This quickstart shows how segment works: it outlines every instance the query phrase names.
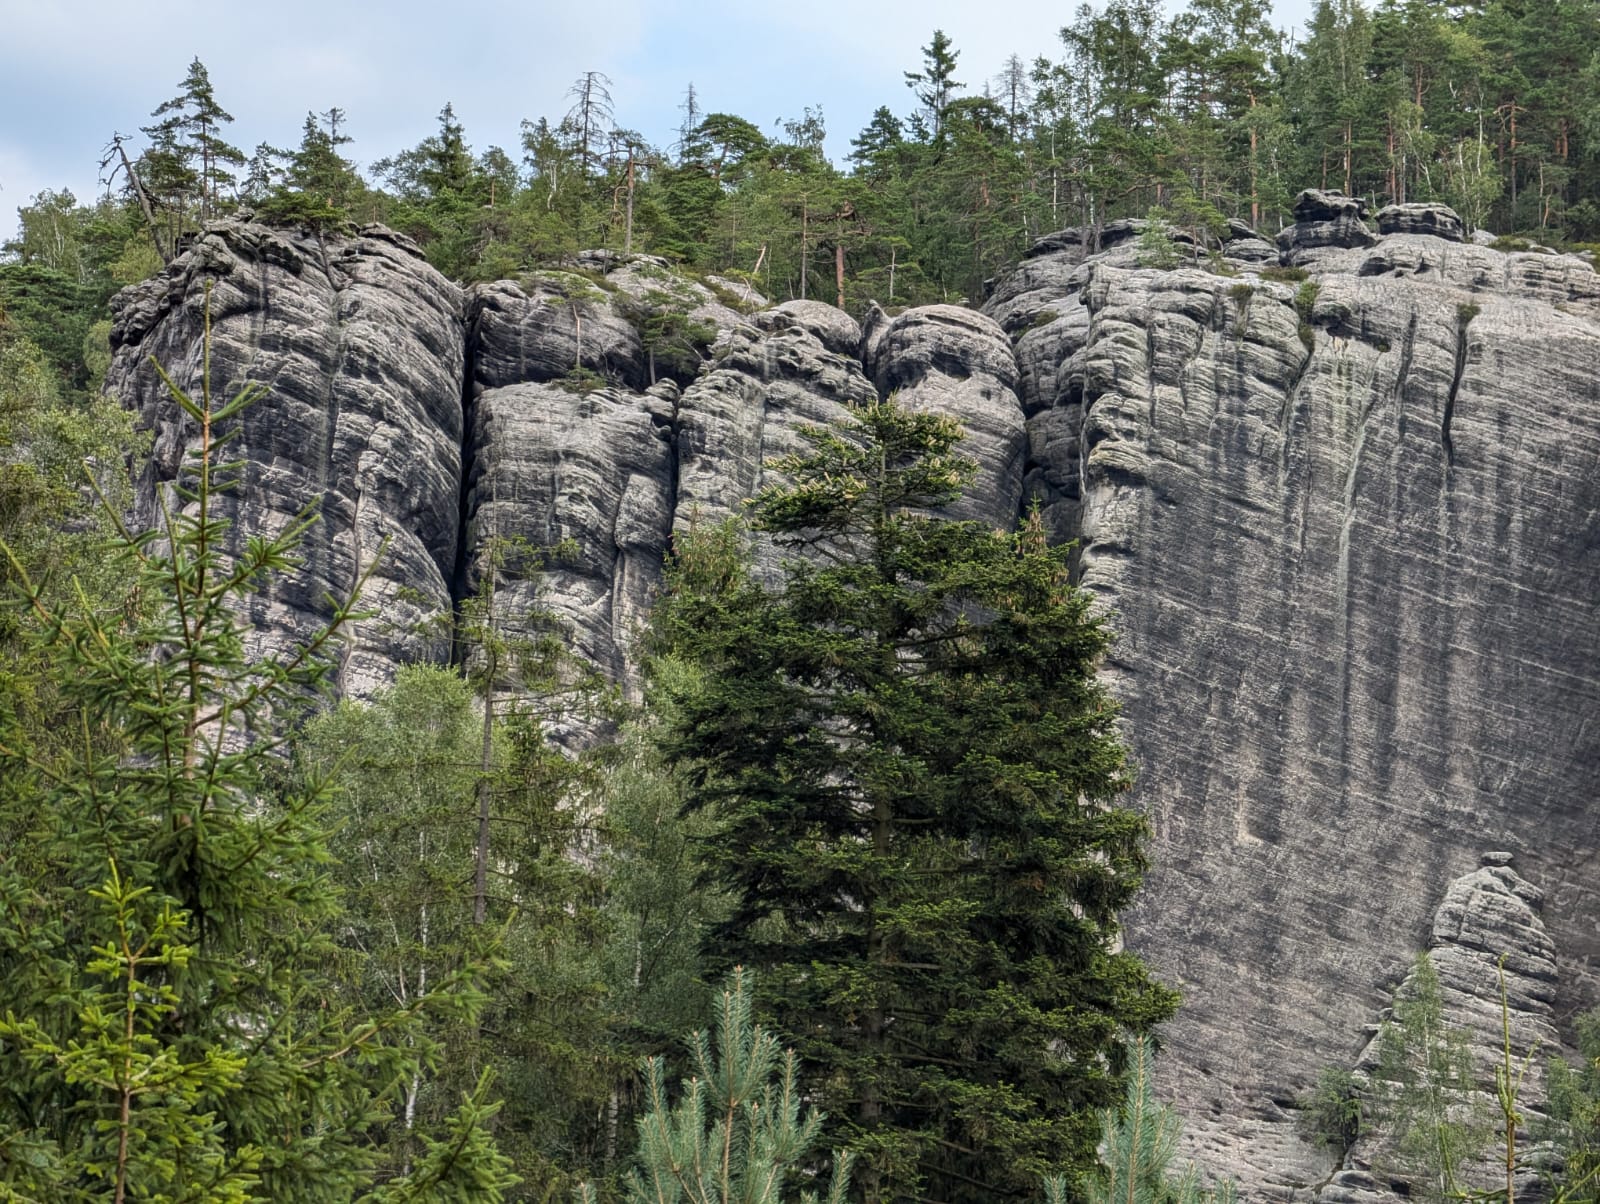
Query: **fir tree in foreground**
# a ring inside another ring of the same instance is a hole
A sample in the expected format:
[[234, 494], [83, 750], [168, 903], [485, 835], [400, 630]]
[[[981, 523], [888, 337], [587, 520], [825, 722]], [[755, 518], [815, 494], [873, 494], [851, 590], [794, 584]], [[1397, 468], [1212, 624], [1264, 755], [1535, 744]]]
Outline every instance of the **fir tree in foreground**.
[[957, 497], [974, 470], [954, 453], [962, 431], [951, 419], [906, 412], [891, 401], [860, 408], [840, 429], [805, 431], [812, 450], [774, 464], [783, 481], [755, 499], [754, 526], [797, 553], [774, 591], [757, 582], [726, 530], [684, 540], [658, 621], [660, 643], [691, 670], [667, 676], [668, 754], [691, 769], [691, 805], [711, 809], [718, 822], [709, 857], [736, 906], [711, 940], [712, 967], [744, 964], [759, 972], [759, 1009], [796, 1048], [828, 1119], [825, 1139], [859, 1153], [858, 1183], [866, 1200], [986, 1201], [1035, 1195], [1042, 1174], [1079, 1174], [1095, 1163], [1096, 1110], [1120, 1099], [1125, 1037], [1170, 1015], [1177, 999], [1117, 944], [1117, 913], [1131, 901], [1145, 866], [1143, 819], [1114, 801], [1130, 782], [1112, 703], [1093, 673], [1111, 638], [1084, 595], [1068, 584], [1066, 550], [1048, 548], [1037, 518], [1013, 536], [926, 512]]
[[400, 1007], [363, 1013], [339, 1004], [337, 951], [329, 935], [340, 915], [319, 818], [323, 788], [280, 789], [275, 734], [325, 686], [328, 656], [356, 600], [336, 602], [330, 624], [285, 654], [248, 662], [238, 605], [270, 575], [294, 568], [293, 551], [310, 518], [273, 537], [252, 537], [226, 555], [227, 530], [215, 507], [232, 474], [217, 459], [223, 427], [263, 393], [254, 385], [214, 409], [207, 361], [200, 399], [170, 388], [198, 436], [163, 531], [120, 536], [107, 554], [128, 561], [136, 599], [125, 609], [51, 603], [2, 544], [20, 585], [8, 616], [54, 665], [64, 724], [47, 740], [0, 699], [0, 1172], [0, 1198], [54, 1201], [496, 1201], [515, 1181], [483, 1128], [492, 1111], [485, 1076], [403, 1174], [377, 1184], [368, 1130], [391, 1110], [398, 1090], [434, 1055], [430, 1028], [441, 1015], [470, 1013], [480, 997], [472, 969], [441, 980]]

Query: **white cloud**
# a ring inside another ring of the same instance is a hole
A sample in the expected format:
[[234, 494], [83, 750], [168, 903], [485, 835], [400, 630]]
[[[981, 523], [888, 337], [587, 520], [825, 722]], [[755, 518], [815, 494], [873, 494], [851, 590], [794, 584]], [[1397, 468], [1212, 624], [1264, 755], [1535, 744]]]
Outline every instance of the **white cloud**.
[[[917, 68], [934, 28], [946, 30], [960, 54], [958, 77], [978, 92], [1012, 52], [1031, 58], [1058, 53], [1057, 30], [1077, 5], [1039, 0], [812, 0], [804, 5], [753, 5], [745, 0], [486, 0], [441, 5], [431, 0], [392, 0], [382, 5], [345, 0], [280, 0], [271, 6], [214, 0], [203, 8], [170, 0], [0, 0], [0, 111], [10, 116], [0, 163], [0, 232], [10, 228], [9, 212], [41, 188], [66, 186], [85, 199], [95, 194], [95, 165], [112, 130], [133, 134], [157, 104], [174, 94], [194, 56], [207, 64], [220, 102], [239, 119], [229, 133], [239, 146], [296, 143], [305, 112], [338, 106], [349, 112], [354, 154], [363, 163], [413, 144], [436, 128], [436, 113], [450, 100], [476, 148], [497, 144], [516, 154], [521, 118], [560, 115], [569, 107], [566, 92], [576, 75], [591, 68], [611, 75], [618, 120], [659, 141], [671, 141], [684, 88], [693, 79], [707, 107], [744, 115], [765, 129], [810, 105], [824, 105], [836, 158], [879, 104], [907, 113], [914, 103], [900, 74]], [[1279, 21], [1303, 20], [1312, 0], [1281, 0]]]

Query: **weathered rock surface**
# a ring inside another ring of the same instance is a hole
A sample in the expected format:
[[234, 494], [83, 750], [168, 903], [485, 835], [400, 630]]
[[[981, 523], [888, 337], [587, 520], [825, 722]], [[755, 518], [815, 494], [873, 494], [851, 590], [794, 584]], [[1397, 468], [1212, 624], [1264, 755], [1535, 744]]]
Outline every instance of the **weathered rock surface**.
[[1435, 203], [1408, 203], [1387, 206], [1377, 213], [1377, 222], [1380, 234], [1417, 234], [1430, 235], [1456, 242], [1466, 241], [1465, 227], [1459, 215], [1447, 206]]
[[1016, 357], [1004, 332], [992, 319], [963, 307], [936, 305], [906, 311], [891, 321], [874, 345], [867, 367], [881, 396], [895, 395], [907, 409], [957, 418], [967, 427], [961, 451], [979, 465], [972, 490], [949, 508], [951, 516], [982, 521], [1003, 529], [1016, 523], [1021, 497], [1026, 434], [1024, 414], [1016, 392], [1018, 377]]
[[647, 356], [637, 328], [614, 308], [609, 294], [588, 278], [571, 272], [549, 271], [530, 274], [520, 283], [502, 281], [475, 287], [470, 296], [472, 335], [472, 379], [477, 390], [519, 383], [564, 378], [580, 369], [587, 370], [614, 384], [642, 389], [647, 383]]
[[[1128, 938], [1187, 999], [1165, 1036], [1164, 1089], [1188, 1118], [1188, 1152], [1259, 1199], [1377, 1200], [1391, 1185], [1354, 1164], [1340, 1173], [1297, 1133], [1294, 1102], [1325, 1065], [1354, 1066], [1369, 1026], [1442, 915], [1459, 917], [1460, 985], [1478, 981], [1482, 953], [1528, 958], [1527, 997], [1548, 988], [1560, 1017], [1600, 998], [1600, 887], [1588, 866], [1599, 852], [1600, 706], [1600, 279], [1583, 257], [1499, 250], [1425, 230], [1372, 234], [1355, 199], [1306, 193], [1279, 245], [1307, 280], [1271, 280], [1269, 245], [1232, 227], [1221, 251], [1236, 276], [1141, 267], [1141, 223], [1052, 234], [994, 287], [983, 314], [943, 305], [856, 321], [814, 301], [745, 312], [735, 289], [674, 280], [658, 260], [590, 257], [581, 269], [457, 291], [400, 239], [376, 230], [327, 244], [254, 227], [221, 226], [166, 275], [121, 297], [111, 382], [157, 430], [143, 498], [173, 476], [188, 434], [141, 362], [153, 351], [187, 383], [196, 377], [200, 283], [216, 278], [217, 377], [275, 380], [275, 397], [247, 421], [241, 530], [273, 526], [317, 498], [330, 518], [316, 537], [311, 589], [265, 600], [256, 616], [266, 632], [306, 624], [388, 535], [392, 551], [378, 579], [384, 620], [361, 629], [346, 663], [346, 689], [368, 691], [402, 659], [445, 655], [437, 639], [412, 630], [475, 586], [489, 538], [578, 546], [551, 566], [539, 601], [567, 619], [584, 654], [626, 682], [631, 633], [648, 607], [672, 531], [730, 515], [772, 478], [765, 462], [800, 446], [797, 431], [885, 393], [964, 420], [983, 481], [962, 512], [1005, 526], [1037, 498], [1057, 539], [1079, 539], [1082, 580], [1114, 609], [1119, 641], [1107, 672], [1122, 702], [1140, 775], [1133, 800], [1152, 818], [1154, 864]], [[1485, 910], [1532, 902], [1501, 865], [1473, 869], [1486, 846], [1513, 851], [1520, 874], [1546, 891], [1549, 952], [1515, 923], [1484, 926]], [[641, 323], [663, 293], [694, 325], [667, 372]], [[513, 625], [534, 593], [507, 575], [496, 604]]]
[[539, 572], [521, 573], [514, 561], [497, 586], [494, 610], [513, 634], [533, 634], [526, 617], [545, 608], [568, 623], [576, 650], [615, 680], [628, 679], [629, 643], [646, 614], [668, 544], [673, 513], [671, 427], [674, 409], [671, 387], [648, 395], [612, 388], [581, 392], [547, 383], [524, 382], [482, 392], [472, 407], [471, 458], [466, 499], [466, 539], [476, 558], [465, 588], [478, 588], [478, 561], [493, 538], [519, 541], [534, 549], [549, 549], [571, 540], [575, 552], [555, 555]]
[[1311, 253], [1323, 248], [1345, 249], [1371, 246], [1377, 240], [1364, 222], [1366, 206], [1363, 200], [1332, 191], [1309, 189], [1298, 194], [1293, 207], [1295, 222], [1279, 233], [1277, 242], [1289, 264], [1305, 263]]
[[[1457, 1105], [1486, 1117], [1497, 1115], [1495, 1073], [1503, 1069], [1508, 1039], [1513, 1079], [1526, 1067], [1518, 1098], [1526, 1132], [1539, 1120], [1545, 1099], [1544, 1060], [1561, 1046], [1553, 1017], [1559, 977], [1553, 944], [1542, 923], [1543, 892], [1515, 873], [1510, 853], [1485, 854], [1483, 867], [1451, 882], [1433, 920], [1427, 951], [1438, 981], [1443, 1024], [1467, 1036], [1473, 1056], [1473, 1098], [1456, 1098]], [[1393, 1203], [1426, 1192], [1395, 1148], [1393, 1136], [1380, 1125], [1356, 1142], [1316, 1197], [1320, 1204]], [[1503, 1162], [1497, 1166], [1492, 1148], [1459, 1169], [1459, 1184], [1466, 1189], [1487, 1190], [1505, 1186]], [[1380, 1072], [1381, 1038], [1375, 1034], [1350, 1067], [1373, 1095]], [[1519, 1175], [1517, 1197], [1530, 1199], [1538, 1177], [1530, 1170]], [[1394, 994], [1403, 999], [1413, 989], [1416, 973], [1412, 969]]]
[[[1114, 608], [1119, 640], [1109, 669], [1141, 771], [1134, 797], [1152, 818], [1154, 865], [1128, 937], [1187, 1000], [1165, 1036], [1164, 1083], [1188, 1119], [1188, 1148], [1207, 1167], [1239, 1177], [1255, 1199], [1303, 1198], [1330, 1170], [1295, 1133], [1293, 1103], [1324, 1065], [1351, 1065], [1364, 1029], [1427, 936], [1435, 906], [1486, 845], [1515, 851], [1520, 872], [1550, 894], [1546, 917], [1562, 971], [1556, 1009], [1564, 1016], [1595, 1001], [1600, 899], [1589, 863], [1600, 843], [1592, 801], [1600, 792], [1600, 628], [1592, 619], [1600, 591], [1600, 320], [1591, 265], [1577, 257], [1501, 253], [1428, 235], [1356, 233], [1359, 207], [1341, 199], [1303, 223], [1343, 223], [1359, 246], [1337, 247], [1338, 231], [1316, 231], [1305, 285], [1192, 271], [1149, 272], [1062, 242], [998, 283], [989, 308], [1016, 341], [1030, 432], [1029, 480], [1056, 484], [1066, 514], [1075, 460], [1083, 581]], [[1285, 232], [1290, 254], [1308, 232]]]
[[210, 282], [213, 335], [211, 379], [218, 406], [247, 379], [268, 384], [271, 396], [243, 414], [240, 438], [228, 454], [245, 462], [240, 487], [220, 501], [235, 545], [250, 533], [279, 531], [311, 504], [321, 516], [303, 544], [304, 569], [253, 603], [250, 615], [264, 647], [310, 632], [327, 614], [325, 595], [348, 596], [364, 569], [377, 562], [362, 599], [378, 615], [355, 625], [341, 654], [340, 689], [361, 696], [387, 681], [400, 662], [447, 659], [450, 641], [440, 618], [449, 615], [457, 546], [462, 432], [463, 337], [460, 290], [429, 267], [410, 240], [373, 226], [354, 238], [330, 242], [241, 223], [217, 224], [167, 271], [115, 298], [109, 383], [154, 433], [154, 451], [139, 480], [137, 521], [155, 526], [158, 496], [167, 497], [198, 431], [172, 401], [148, 359], [155, 357], [184, 389], [199, 395], [205, 285]]

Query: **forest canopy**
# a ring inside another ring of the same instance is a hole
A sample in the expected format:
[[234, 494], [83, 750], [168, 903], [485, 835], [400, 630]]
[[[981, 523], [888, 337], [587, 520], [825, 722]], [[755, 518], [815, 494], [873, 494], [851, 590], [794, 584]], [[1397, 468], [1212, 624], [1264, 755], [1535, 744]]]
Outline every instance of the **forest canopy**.
[[112, 140], [102, 165], [112, 191], [94, 206], [61, 192], [42, 194], [21, 210], [21, 231], [6, 246], [0, 293], [16, 311], [44, 291], [88, 290], [69, 304], [93, 313], [113, 286], [150, 271], [206, 219], [233, 213], [316, 227], [379, 220], [416, 238], [442, 272], [465, 281], [505, 277], [594, 247], [666, 255], [699, 272], [746, 277], [771, 298], [814, 297], [851, 307], [981, 299], [984, 282], [1044, 232], [1155, 212], [1200, 231], [1234, 218], [1270, 231], [1287, 222], [1293, 194], [1305, 186], [1338, 189], [1373, 203], [1441, 201], [1459, 210], [1469, 226], [1551, 242], [1600, 239], [1600, 206], [1593, 197], [1600, 164], [1600, 4], [1593, 0], [1436, 2], [1432, 0], [1318, 0], [1304, 35], [1292, 40], [1275, 27], [1267, 0], [1195, 0], [1173, 13], [1157, 0], [1110, 0], [1077, 6], [1053, 43], [1013, 54], [989, 77], [943, 31], [933, 30], [919, 60], [884, 74], [881, 104], [839, 163], [828, 160], [824, 104], [771, 124], [705, 108], [695, 87], [658, 103], [680, 117], [670, 145], [651, 145], [612, 100], [611, 80], [595, 69], [576, 75], [565, 111], [525, 118], [518, 147], [477, 147], [448, 102], [428, 137], [355, 166], [361, 116], [338, 107], [307, 113], [298, 146], [239, 148], [228, 143], [227, 85], [195, 60], [173, 96], [107, 119], [109, 127], [143, 119], [142, 136]]

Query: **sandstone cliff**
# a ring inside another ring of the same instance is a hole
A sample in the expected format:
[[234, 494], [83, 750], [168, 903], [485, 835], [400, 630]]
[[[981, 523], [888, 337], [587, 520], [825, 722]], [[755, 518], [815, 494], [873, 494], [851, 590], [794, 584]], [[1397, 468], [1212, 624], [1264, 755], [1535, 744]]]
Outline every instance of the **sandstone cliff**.
[[213, 332], [211, 379], [219, 406], [247, 379], [267, 384], [271, 397], [246, 412], [230, 453], [243, 463], [239, 487], [220, 502], [233, 538], [280, 529], [311, 505], [322, 517], [304, 546], [305, 570], [289, 585], [257, 600], [250, 617], [265, 644], [291, 631], [304, 632], [327, 614], [326, 596], [347, 597], [365, 567], [377, 563], [362, 600], [376, 615], [355, 625], [342, 655], [340, 689], [362, 696], [392, 677], [395, 664], [448, 657], [450, 585], [456, 566], [461, 473], [463, 336], [460, 290], [428, 266], [411, 240], [374, 226], [334, 244], [239, 222], [216, 225], [166, 272], [115, 297], [108, 389], [122, 397], [154, 433], [153, 453], [139, 480], [137, 521], [154, 527], [158, 504], [178, 504], [170, 487], [198, 433], [174, 403], [150, 360], [161, 363], [179, 386], [198, 396], [202, 376], [201, 333], [208, 284]]
[[[166, 274], [121, 299], [111, 382], [159, 433], [143, 497], [172, 476], [187, 435], [141, 362], [152, 352], [193, 382], [202, 281], [215, 278], [216, 378], [264, 378], [276, 391], [246, 424], [242, 525], [273, 525], [318, 499], [326, 517], [311, 547], [318, 589], [343, 589], [386, 536], [390, 551], [377, 572], [381, 617], [363, 627], [348, 656], [347, 690], [370, 691], [402, 660], [448, 654], [426, 623], [474, 586], [487, 539], [576, 546], [550, 565], [541, 600], [569, 620], [583, 653], [621, 681], [632, 676], [631, 636], [647, 609], [673, 529], [727, 515], [762, 484], [765, 459], [792, 448], [797, 424], [826, 421], [883, 392], [963, 419], [983, 474], [960, 513], [1006, 525], [1037, 498], [1056, 538], [1081, 540], [1081, 577], [1115, 612], [1120, 639], [1108, 671], [1124, 704], [1156, 864], [1128, 938], [1187, 999], [1162, 1056], [1167, 1092], [1188, 1118], [1190, 1152], [1265, 1198], [1307, 1198], [1341, 1168], [1297, 1135], [1292, 1104], [1324, 1065], [1355, 1065], [1370, 1025], [1430, 932], [1435, 910], [1486, 849], [1513, 850], [1520, 874], [1546, 891], [1553, 1017], [1595, 1001], [1600, 901], [1589, 865], [1600, 843], [1590, 806], [1600, 784], [1600, 627], [1600, 280], [1584, 259], [1478, 247], [1440, 210], [1384, 211], [1374, 232], [1350, 199], [1310, 193], [1277, 246], [1235, 226], [1217, 256], [1164, 271], [1140, 266], [1139, 222], [1049, 236], [997, 286], [983, 313], [940, 306], [855, 320], [816, 301], [776, 306], [675, 277], [660, 260], [587, 257], [579, 270], [460, 290], [435, 274], [399, 238], [377, 230], [329, 243], [243, 225], [217, 227]], [[311, 621], [320, 598], [307, 591], [262, 602], [263, 631]], [[508, 623], [529, 609], [532, 587], [510, 584], [496, 598]], [[665, 306], [684, 319], [670, 349], [647, 317]]]
[[999, 286], [989, 308], [1016, 337], [1033, 448], [1032, 486], [1052, 506], [1058, 533], [1082, 539], [1082, 580], [1116, 610], [1120, 639], [1111, 668], [1141, 771], [1136, 795], [1154, 823], [1154, 867], [1129, 937], [1187, 997], [1161, 1067], [1202, 1160], [1272, 1198], [1318, 1183], [1329, 1169], [1295, 1138], [1290, 1105], [1322, 1064], [1351, 1064], [1368, 1022], [1425, 938], [1447, 884], [1491, 848], [1515, 850], [1520, 871], [1549, 894], [1546, 918], [1561, 970], [1560, 1015], [1595, 999], [1597, 821], [1600, 567], [1600, 309], [1592, 266], [1576, 257], [1499, 252], [1427, 234], [1354, 232], [1359, 216], [1333, 197], [1309, 196], [1281, 245], [1309, 274], [1305, 282], [1268, 280], [1242, 259], [1235, 278], [1198, 270], [1142, 271], [1118, 247], [1096, 258], [1061, 236]]

